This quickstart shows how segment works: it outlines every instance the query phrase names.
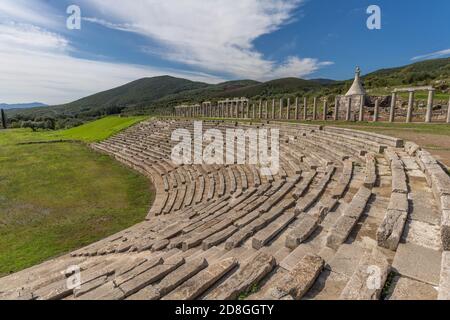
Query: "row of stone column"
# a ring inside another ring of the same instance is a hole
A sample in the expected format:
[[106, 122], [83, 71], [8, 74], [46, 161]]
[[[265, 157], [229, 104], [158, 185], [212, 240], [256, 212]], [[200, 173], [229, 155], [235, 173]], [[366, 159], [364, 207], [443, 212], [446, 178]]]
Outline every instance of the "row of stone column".
[[[432, 117], [434, 98], [435, 89], [428, 89], [428, 97], [425, 118], [424, 122], [428, 123], [432, 122]], [[406, 118], [406, 123], [412, 122], [413, 110], [414, 107], [415, 93], [414, 89], [409, 91], [408, 106]], [[397, 92], [393, 91], [392, 96], [390, 110], [389, 122], [395, 122], [395, 113], [397, 98]], [[447, 113], [447, 123], [450, 123], [450, 99], [449, 101], [449, 107]]]
[[[312, 104], [312, 114], [310, 111], [307, 98], [302, 99], [296, 98], [293, 104], [290, 98], [279, 100], [278, 107], [275, 99], [265, 101], [261, 100], [257, 103], [250, 104], [249, 99], [240, 99], [219, 101], [217, 105], [214, 105], [210, 102], [205, 102], [199, 105], [183, 106], [176, 107], [173, 115], [179, 117], [198, 117], [221, 118], [250, 119], [291, 120], [321, 120], [326, 121], [331, 119], [336, 121], [341, 120], [349, 121], [353, 120], [378, 122], [380, 115], [379, 99], [375, 101], [374, 113], [372, 119], [365, 119], [365, 111], [366, 109], [364, 96], [347, 97], [347, 101], [343, 107], [338, 97], [335, 98], [334, 110], [331, 111], [328, 98], [322, 99], [323, 105], [322, 113], [319, 116], [318, 107], [319, 99], [314, 96]], [[435, 91], [430, 91], [425, 119], [427, 123], [432, 122], [433, 95]], [[406, 120], [407, 124], [412, 121], [412, 114], [414, 103], [414, 92], [410, 92], [408, 104], [408, 110]], [[397, 93], [393, 92], [389, 116], [389, 122], [395, 122], [395, 109], [397, 98]], [[356, 120], [353, 116], [353, 106], [359, 105], [358, 116]], [[450, 124], [450, 99], [449, 101], [446, 122]], [[345, 117], [341, 117], [341, 108], [345, 109], [343, 112]]]

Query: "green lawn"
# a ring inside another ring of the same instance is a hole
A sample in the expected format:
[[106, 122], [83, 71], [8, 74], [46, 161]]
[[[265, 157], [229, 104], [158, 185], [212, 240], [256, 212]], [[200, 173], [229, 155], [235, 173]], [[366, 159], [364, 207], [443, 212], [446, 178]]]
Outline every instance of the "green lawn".
[[144, 118], [123, 118], [109, 117], [73, 129], [56, 132], [34, 132], [23, 129], [0, 131], [0, 275], [15, 272], [43, 261], [49, 258], [60, 255], [101, 239], [142, 221], [149, 210], [152, 196], [148, 179], [129, 169], [107, 156], [94, 152], [82, 143], [67, 142], [51, 144], [35, 144], [17, 145], [22, 142], [68, 139], [91, 141], [97, 141], [121, 130]]
[[30, 129], [18, 129], [1, 131], [0, 144], [1, 146], [2, 140], [11, 143], [43, 141], [60, 140], [77, 140], [89, 143], [103, 140], [137, 123], [149, 118], [145, 116], [125, 117], [109, 116], [80, 126], [69, 129], [56, 131], [40, 131], [34, 132]]
[[147, 119], [148, 117], [143, 116], [131, 117], [119, 117], [111, 116], [92, 122], [85, 124], [81, 126], [62, 131], [55, 134], [64, 139], [69, 139], [80, 140], [88, 142], [93, 142], [103, 140], [137, 123]]

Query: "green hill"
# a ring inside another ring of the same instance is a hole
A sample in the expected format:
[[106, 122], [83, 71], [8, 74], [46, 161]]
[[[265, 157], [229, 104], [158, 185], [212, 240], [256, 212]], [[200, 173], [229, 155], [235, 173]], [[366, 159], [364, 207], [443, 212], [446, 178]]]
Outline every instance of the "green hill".
[[431, 83], [439, 90], [448, 90], [448, 81], [450, 78], [450, 58], [445, 58], [443, 59], [437, 59], [418, 62], [413, 64], [395, 68], [385, 69], [378, 70], [363, 77], [366, 87], [370, 88], [399, 86], [410, 85], [427, 85]]
[[119, 87], [95, 94], [67, 104], [23, 110], [14, 110], [8, 114], [12, 116], [17, 114], [21, 114], [25, 116], [32, 115], [35, 117], [45, 117], [49, 116], [87, 118], [92, 117], [96, 117], [106, 114], [116, 114], [121, 112], [124, 108], [141, 104], [149, 104], [163, 97], [185, 91], [208, 87], [208, 84], [197, 82], [166, 76], [145, 78], [134, 81]]
[[[335, 81], [328, 79], [321, 79], [305, 80], [297, 78], [287, 78], [274, 80], [263, 83], [251, 80], [240, 80], [226, 82], [214, 85], [166, 76], [140, 79], [119, 87], [92, 95], [64, 105], [17, 110], [6, 110], [11, 124], [17, 126], [25, 120], [44, 121], [49, 118], [56, 119], [57, 128], [72, 127], [106, 115], [117, 114], [152, 114], [179, 104], [206, 101], [216, 101], [222, 98], [245, 97], [256, 99], [272, 97], [277, 98], [283, 95], [301, 96], [322, 95], [332, 95], [345, 93], [351, 85], [353, 79], [342, 81]], [[417, 62], [406, 66], [379, 70], [363, 76], [366, 88], [372, 94], [383, 95], [388, 94], [393, 87], [433, 84], [438, 90], [438, 96], [446, 98], [449, 92], [450, 74], [450, 58]]]

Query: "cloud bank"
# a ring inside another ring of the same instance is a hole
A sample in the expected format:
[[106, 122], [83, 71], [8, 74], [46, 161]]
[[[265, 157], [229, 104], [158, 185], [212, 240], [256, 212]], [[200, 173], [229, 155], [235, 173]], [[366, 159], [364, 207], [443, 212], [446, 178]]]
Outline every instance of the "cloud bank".
[[313, 58], [289, 57], [284, 61], [273, 61], [264, 58], [262, 53], [257, 51], [253, 43], [257, 38], [276, 31], [292, 20], [296, 9], [302, 4], [303, 0], [242, 0], [238, 1], [220, 0], [164, 0], [134, 0], [132, 6], [122, 0], [84, 0], [84, 5], [88, 6], [98, 15], [87, 19], [106, 27], [136, 33], [158, 42], [161, 47], [157, 50], [146, 48], [149, 53], [158, 55], [166, 59], [198, 68], [207, 72], [226, 74], [230, 77], [264, 80], [282, 77], [304, 77], [323, 67], [332, 62], [321, 62]]
[[444, 49], [446, 50], [442, 50], [435, 52], [427, 54], [414, 57], [411, 60], [413, 61], [418, 60], [433, 59], [442, 57], [450, 55], [450, 49]]
[[[158, 76], [165, 74], [211, 83], [240, 78], [262, 80], [293, 76], [304, 77], [331, 63], [313, 58], [290, 56], [281, 61], [269, 60], [255, 48], [254, 41], [261, 36], [274, 32], [292, 20], [296, 9], [301, 5], [303, 0], [243, 0], [239, 1], [219, 0], [134, 0], [131, 6], [129, 2], [116, 0], [79, 0], [83, 14], [89, 12], [91, 17], [85, 16], [83, 23], [95, 23], [111, 29], [135, 33], [148, 39], [149, 46], [132, 48], [145, 52], [193, 70], [188, 72], [180, 67], [174, 69], [143, 65], [136, 65], [120, 62], [83, 59], [75, 57], [76, 43], [70, 43], [65, 25], [65, 12], [57, 11], [46, 2], [35, 0], [1, 0], [0, 5], [0, 90], [0, 102], [15, 103], [38, 101], [50, 104], [64, 103], [144, 77]], [[149, 45], [157, 42], [157, 47]]]

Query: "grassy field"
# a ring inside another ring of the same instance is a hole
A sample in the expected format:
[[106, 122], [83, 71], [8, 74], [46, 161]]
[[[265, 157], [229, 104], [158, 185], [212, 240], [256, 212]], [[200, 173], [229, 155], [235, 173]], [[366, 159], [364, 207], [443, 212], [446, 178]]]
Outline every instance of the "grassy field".
[[63, 139], [69, 139], [80, 140], [88, 142], [93, 142], [103, 140], [131, 126], [148, 118], [144, 116], [132, 117], [115, 117], [108, 117], [92, 122], [88, 123], [84, 125], [59, 132], [55, 134]]
[[123, 166], [109, 157], [94, 152], [82, 143], [33, 144], [17, 145], [23, 142], [63, 139], [83, 140], [87, 142], [101, 140], [144, 118], [122, 118], [110, 117], [73, 129], [56, 132], [34, 132], [22, 129], [0, 131], [0, 275], [15, 272], [43, 261], [51, 257], [57, 256], [96, 241], [143, 220], [150, 206], [152, 195], [148, 179]]
[[7, 141], [12, 144], [17, 143], [42, 141], [61, 140], [76, 140], [89, 143], [103, 140], [141, 121], [148, 119], [146, 116], [126, 117], [109, 116], [96, 121], [90, 122], [80, 126], [65, 130], [53, 131], [40, 131], [34, 132], [30, 129], [19, 129], [0, 131], [2, 136], [2, 141]]

